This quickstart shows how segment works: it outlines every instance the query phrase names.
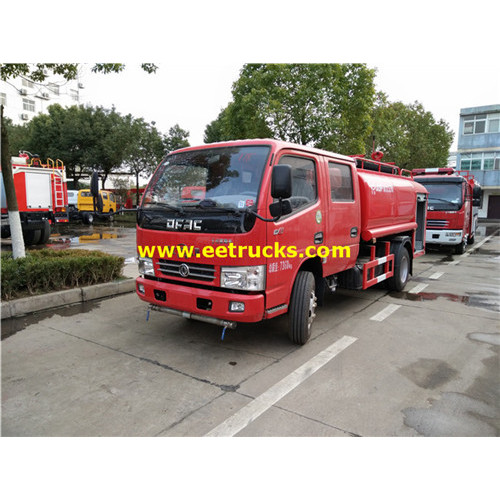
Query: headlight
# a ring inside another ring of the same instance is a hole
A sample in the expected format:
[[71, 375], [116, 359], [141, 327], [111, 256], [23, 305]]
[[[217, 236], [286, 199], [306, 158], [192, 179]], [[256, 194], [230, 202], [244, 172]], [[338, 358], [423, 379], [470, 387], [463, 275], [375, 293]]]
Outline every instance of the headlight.
[[460, 237], [462, 236], [462, 232], [460, 231], [457, 231], [453, 232], [447, 232], [446, 235], [448, 237]]
[[151, 258], [143, 258], [139, 257], [138, 260], [138, 268], [139, 274], [145, 275], [149, 275], [154, 276], [154, 269], [153, 262]]
[[258, 266], [230, 267], [221, 267], [221, 287], [234, 289], [238, 289], [252, 291], [259, 291], [265, 289], [265, 265]]

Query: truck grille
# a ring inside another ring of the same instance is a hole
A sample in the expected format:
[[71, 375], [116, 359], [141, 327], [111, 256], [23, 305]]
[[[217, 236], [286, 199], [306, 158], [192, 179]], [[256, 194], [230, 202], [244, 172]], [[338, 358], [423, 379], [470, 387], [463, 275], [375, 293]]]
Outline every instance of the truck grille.
[[215, 276], [215, 267], [207, 264], [197, 264], [193, 263], [172, 261], [161, 259], [159, 261], [159, 268], [162, 274], [169, 276], [173, 276], [204, 281], [213, 281]]
[[438, 229], [445, 228], [449, 226], [449, 221], [447, 220], [440, 220], [435, 219], [431, 220], [427, 220], [427, 228], [432, 229]]

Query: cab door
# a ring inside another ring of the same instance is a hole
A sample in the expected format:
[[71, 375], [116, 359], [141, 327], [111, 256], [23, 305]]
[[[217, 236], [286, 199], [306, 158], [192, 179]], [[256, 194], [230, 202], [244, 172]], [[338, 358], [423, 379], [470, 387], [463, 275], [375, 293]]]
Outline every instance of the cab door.
[[331, 250], [330, 254], [323, 263], [326, 276], [354, 267], [359, 251], [360, 233], [360, 218], [359, 189], [357, 181], [357, 172], [354, 164], [328, 158], [327, 163], [329, 182], [327, 220], [327, 225], [325, 243]]
[[100, 193], [103, 204], [102, 212], [104, 213], [108, 213], [109, 211], [110, 206], [109, 203], [109, 196], [107, 191], [101, 191]]
[[[318, 186], [319, 158], [314, 155], [303, 151], [283, 150], [278, 155], [274, 164], [289, 164], [292, 168], [292, 195], [290, 199], [292, 207], [292, 213], [266, 225], [268, 246], [273, 248], [274, 255], [267, 260], [266, 309], [276, 308], [288, 303], [295, 276], [301, 264], [307, 259], [306, 248], [317, 246], [318, 238], [323, 238], [325, 227], [325, 221], [322, 213]], [[276, 254], [275, 248], [288, 248], [280, 254]], [[295, 249], [295, 256], [287, 251]]]

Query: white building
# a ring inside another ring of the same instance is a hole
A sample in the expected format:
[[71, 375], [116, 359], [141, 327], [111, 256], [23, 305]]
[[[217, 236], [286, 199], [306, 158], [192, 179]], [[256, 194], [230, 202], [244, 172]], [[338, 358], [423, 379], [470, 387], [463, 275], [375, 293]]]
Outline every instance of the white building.
[[80, 94], [84, 85], [76, 80], [67, 81], [61, 76], [55, 75], [49, 77], [42, 83], [33, 82], [26, 77], [19, 77], [10, 79], [7, 81], [0, 80], [0, 104], [4, 104], [4, 116], [10, 118], [14, 124], [19, 125], [25, 124], [35, 116], [41, 113], [46, 113], [49, 105], [57, 103], [63, 106], [70, 106], [80, 104], [81, 98]]

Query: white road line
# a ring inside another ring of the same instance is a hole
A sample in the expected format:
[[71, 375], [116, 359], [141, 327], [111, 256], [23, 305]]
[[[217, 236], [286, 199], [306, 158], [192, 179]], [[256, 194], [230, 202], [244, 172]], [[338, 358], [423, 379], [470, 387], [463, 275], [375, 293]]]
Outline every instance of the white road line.
[[344, 336], [308, 361], [302, 365], [289, 375], [273, 386], [212, 430], [205, 436], [214, 437], [231, 437], [235, 435], [295, 388], [327, 363], [357, 340], [357, 338], [348, 336]]
[[428, 287], [428, 284], [424, 284], [422, 283], [415, 286], [415, 287], [408, 291], [410, 293], [416, 294], [422, 291], [427, 287]]
[[436, 280], [440, 278], [444, 273], [442, 272], [437, 272], [428, 277], [428, 279]]
[[395, 304], [391, 304], [378, 313], [370, 318], [370, 320], [382, 322], [384, 320], [394, 312], [402, 306]]

